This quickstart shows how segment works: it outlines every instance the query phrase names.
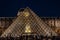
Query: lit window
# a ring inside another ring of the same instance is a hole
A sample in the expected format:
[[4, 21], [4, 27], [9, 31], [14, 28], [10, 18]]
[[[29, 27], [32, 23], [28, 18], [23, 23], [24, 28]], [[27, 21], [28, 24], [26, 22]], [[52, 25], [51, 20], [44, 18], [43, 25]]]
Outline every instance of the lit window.
[[30, 25], [27, 24], [25, 28], [25, 33], [31, 33], [31, 30]]

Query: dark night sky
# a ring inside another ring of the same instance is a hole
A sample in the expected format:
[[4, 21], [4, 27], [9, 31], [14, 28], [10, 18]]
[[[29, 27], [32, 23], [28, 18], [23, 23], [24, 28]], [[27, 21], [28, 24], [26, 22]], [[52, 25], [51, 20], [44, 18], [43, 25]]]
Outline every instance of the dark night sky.
[[46, 16], [51, 17], [49, 16], [55, 17], [60, 16], [60, 1], [58, 0], [0, 0], [0, 16], [12, 17], [16, 16], [17, 13], [20, 8], [24, 8], [28, 6], [29, 7], [30, 7], [37, 15], [42, 16], [48, 17]]

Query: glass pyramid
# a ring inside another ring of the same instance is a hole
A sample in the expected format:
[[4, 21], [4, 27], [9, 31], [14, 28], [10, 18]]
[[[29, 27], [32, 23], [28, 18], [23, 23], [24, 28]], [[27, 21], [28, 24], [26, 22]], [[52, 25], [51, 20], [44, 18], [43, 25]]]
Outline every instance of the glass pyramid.
[[16, 37], [22, 35], [42, 35], [53, 36], [57, 36], [58, 34], [53, 31], [50, 27], [49, 25], [48, 25], [39, 17], [29, 8], [28, 7], [26, 8], [22, 11], [19, 10], [18, 12], [18, 16], [16, 20], [9, 26], [1, 36], [1, 37], [5, 37], [9, 36]]

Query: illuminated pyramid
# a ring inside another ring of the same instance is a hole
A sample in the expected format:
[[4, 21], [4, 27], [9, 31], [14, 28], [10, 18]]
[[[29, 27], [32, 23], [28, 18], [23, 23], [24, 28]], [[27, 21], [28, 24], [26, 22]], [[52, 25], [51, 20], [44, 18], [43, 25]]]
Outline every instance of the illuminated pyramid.
[[8, 30], [4, 30], [6, 31], [1, 35], [1, 37], [5, 37], [10, 35], [10, 36], [14, 37], [22, 35], [42, 35], [53, 36], [57, 36], [57, 33], [56, 33], [51, 29], [49, 25], [48, 25], [39, 17], [29, 8], [28, 7], [26, 8], [25, 9], [21, 11], [20, 9], [18, 12], [18, 16], [16, 20], [6, 29]]

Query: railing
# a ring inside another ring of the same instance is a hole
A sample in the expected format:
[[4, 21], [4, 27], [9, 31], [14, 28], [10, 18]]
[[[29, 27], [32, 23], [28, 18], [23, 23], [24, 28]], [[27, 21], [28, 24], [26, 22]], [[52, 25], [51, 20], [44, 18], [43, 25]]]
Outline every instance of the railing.
[[58, 36], [53, 36], [49, 37], [45, 36], [33, 35], [28, 35], [30, 36], [26, 35], [25, 36], [13, 37], [0, 37], [0, 40], [56, 40], [60, 39], [60, 37]]

